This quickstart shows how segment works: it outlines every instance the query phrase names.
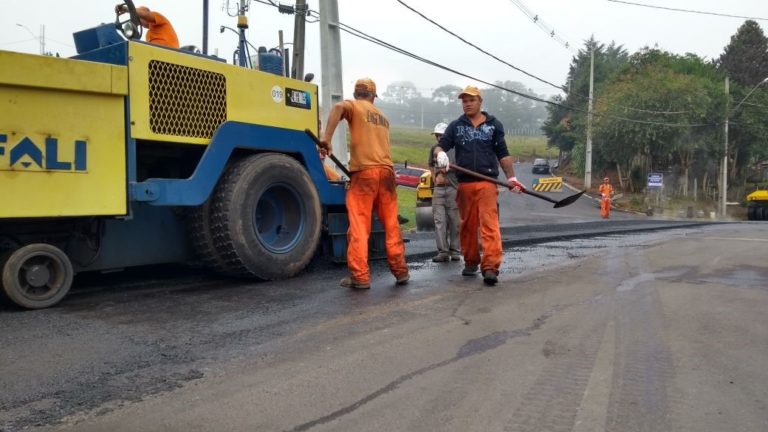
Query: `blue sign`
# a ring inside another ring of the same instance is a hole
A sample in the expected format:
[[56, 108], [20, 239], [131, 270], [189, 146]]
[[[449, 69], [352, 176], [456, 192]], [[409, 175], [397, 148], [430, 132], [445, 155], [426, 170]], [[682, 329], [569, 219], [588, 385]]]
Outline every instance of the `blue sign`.
[[647, 186], [650, 187], [662, 187], [663, 185], [663, 174], [661, 173], [649, 173], [648, 176], [648, 181]]

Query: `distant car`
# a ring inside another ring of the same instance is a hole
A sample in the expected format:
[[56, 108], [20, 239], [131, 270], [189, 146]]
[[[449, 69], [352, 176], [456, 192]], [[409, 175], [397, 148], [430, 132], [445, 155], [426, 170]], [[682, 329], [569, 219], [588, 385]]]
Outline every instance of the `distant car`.
[[404, 186], [416, 188], [419, 184], [421, 175], [429, 171], [424, 169], [412, 167], [395, 167], [396, 185]]
[[550, 174], [551, 170], [550, 165], [547, 159], [536, 158], [534, 161], [532, 169], [532, 174]]

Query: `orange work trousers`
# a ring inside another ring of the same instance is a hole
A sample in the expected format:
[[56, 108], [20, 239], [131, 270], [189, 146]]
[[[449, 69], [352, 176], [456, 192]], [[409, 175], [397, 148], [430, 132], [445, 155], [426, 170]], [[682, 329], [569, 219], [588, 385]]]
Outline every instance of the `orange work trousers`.
[[[499, 225], [497, 202], [498, 192], [496, 186], [489, 182], [481, 181], [481, 182], [459, 183], [457, 198], [461, 220], [460, 231], [460, 242], [466, 266], [474, 266], [479, 265], [482, 271], [491, 270], [498, 274], [502, 259], [502, 243]], [[478, 229], [483, 252], [481, 257], [478, 241]]]
[[368, 263], [368, 243], [371, 230], [372, 214], [374, 208], [385, 231], [385, 245], [388, 264], [392, 274], [396, 277], [400, 277], [408, 272], [405, 256], [405, 249], [397, 216], [398, 212], [396, 187], [394, 171], [390, 168], [384, 167], [375, 167], [353, 172], [351, 176], [351, 184], [346, 196], [346, 203], [349, 221], [347, 259], [349, 271], [353, 280], [362, 283], [370, 283], [370, 273]]
[[609, 218], [611, 209], [611, 198], [609, 197], [602, 197], [600, 203], [600, 211], [601, 217], [606, 219]]

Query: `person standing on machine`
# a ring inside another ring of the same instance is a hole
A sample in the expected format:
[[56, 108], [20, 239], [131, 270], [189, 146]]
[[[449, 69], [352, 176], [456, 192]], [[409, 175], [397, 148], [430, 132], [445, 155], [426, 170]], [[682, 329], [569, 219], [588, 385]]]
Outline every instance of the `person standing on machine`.
[[[142, 27], [147, 28], [146, 41], [150, 43], [177, 49], [179, 48], [179, 42], [175, 31], [169, 20], [164, 16], [158, 12], [152, 11], [148, 8], [144, 6], [140, 6], [135, 8]], [[118, 15], [126, 14], [129, 10], [127, 4], [117, 4], [114, 12]]]

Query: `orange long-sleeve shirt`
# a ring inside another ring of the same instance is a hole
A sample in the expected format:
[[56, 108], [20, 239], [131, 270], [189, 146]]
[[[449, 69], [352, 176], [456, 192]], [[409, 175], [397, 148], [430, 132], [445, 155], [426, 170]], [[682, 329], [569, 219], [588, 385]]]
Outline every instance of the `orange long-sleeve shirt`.
[[146, 38], [147, 42], [154, 44], [178, 49], [180, 45], [175, 30], [169, 21], [162, 14], [153, 11], [151, 13], [155, 23], [150, 23]]

